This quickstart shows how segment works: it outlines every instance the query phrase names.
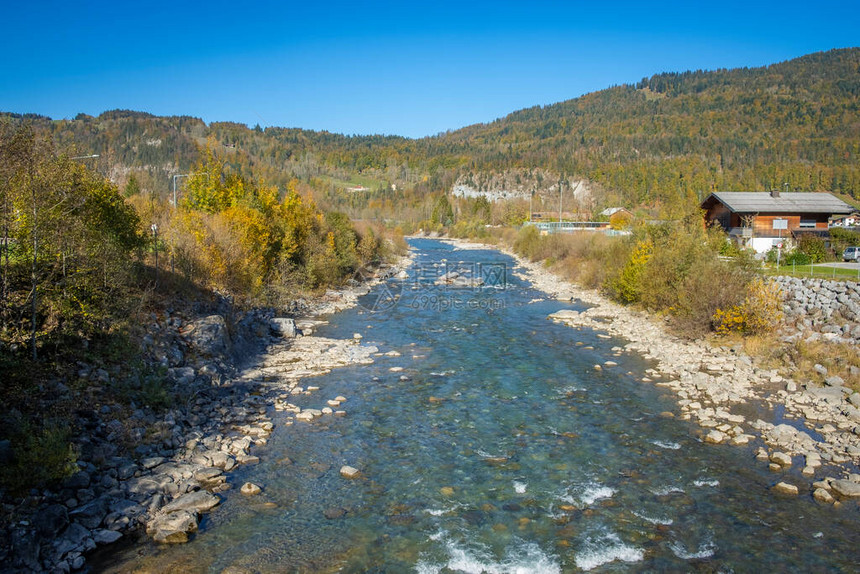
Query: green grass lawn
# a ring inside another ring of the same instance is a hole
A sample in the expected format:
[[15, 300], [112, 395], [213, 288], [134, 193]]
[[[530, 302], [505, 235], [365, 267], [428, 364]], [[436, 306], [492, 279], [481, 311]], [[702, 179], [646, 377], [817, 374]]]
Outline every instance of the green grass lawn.
[[320, 180], [333, 185], [337, 188], [345, 191], [347, 188], [359, 186], [360, 185], [375, 191], [381, 187], [388, 185], [386, 181], [370, 177], [359, 175], [352, 175], [348, 181], [332, 177], [332, 176], [320, 176]]
[[782, 265], [778, 267], [774, 264], [766, 264], [763, 269], [765, 274], [770, 275], [785, 275], [799, 277], [812, 277], [827, 278], [831, 279], [856, 280], [860, 279], [860, 272], [855, 269], [849, 269], [829, 266], [826, 264], [808, 265]]

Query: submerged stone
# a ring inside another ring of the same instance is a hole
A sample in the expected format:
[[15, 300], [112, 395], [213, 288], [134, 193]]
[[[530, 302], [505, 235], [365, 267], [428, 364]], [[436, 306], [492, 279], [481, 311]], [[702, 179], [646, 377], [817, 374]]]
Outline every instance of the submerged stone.
[[352, 479], [356, 478], [360, 475], [360, 471], [353, 467], [347, 465], [343, 465], [340, 470], [340, 475], [345, 478]]

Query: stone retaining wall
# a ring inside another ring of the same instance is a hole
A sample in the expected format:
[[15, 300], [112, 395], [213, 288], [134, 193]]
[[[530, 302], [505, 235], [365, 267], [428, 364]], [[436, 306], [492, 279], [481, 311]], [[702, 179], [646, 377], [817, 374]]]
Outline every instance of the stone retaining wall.
[[855, 344], [860, 344], [860, 283], [852, 281], [834, 281], [821, 279], [782, 276], [774, 278], [785, 294], [784, 310], [786, 324], [796, 327], [797, 333], [789, 337], [803, 337]]

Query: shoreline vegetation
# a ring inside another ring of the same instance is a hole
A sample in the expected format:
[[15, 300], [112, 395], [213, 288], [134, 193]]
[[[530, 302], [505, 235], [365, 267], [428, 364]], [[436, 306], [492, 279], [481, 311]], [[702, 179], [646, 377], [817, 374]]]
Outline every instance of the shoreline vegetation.
[[[199, 164], [178, 205], [168, 205], [151, 194], [122, 192], [111, 180], [59, 150], [52, 141], [28, 128], [0, 124], [0, 365], [2, 373], [0, 428], [0, 564], [24, 571], [75, 570], [85, 565], [85, 554], [147, 524], [171, 499], [223, 484], [222, 472], [249, 458], [248, 447], [269, 433], [247, 383], [235, 380], [239, 361], [259, 352], [260, 343], [296, 336], [295, 317], [332, 312], [361, 295], [367, 280], [381, 279], [405, 245], [399, 235], [370, 222], [352, 222], [345, 214], [321, 210], [297, 181], [282, 190], [230, 171], [222, 160], [209, 153]], [[206, 439], [205, 452], [223, 450], [223, 455], [190, 453]], [[197, 524], [185, 513], [181, 530]]]
[[[12, 514], [20, 518], [39, 507], [42, 514], [30, 523], [18, 521], [9, 531], [11, 547], [6, 549], [6, 558], [16, 558], [28, 547], [33, 571], [48, 563], [78, 568], [84, 565], [86, 553], [122, 538], [144, 530], [151, 538], [168, 543], [185, 541], [196, 530], [200, 515], [220, 504], [219, 493], [231, 488], [226, 473], [242, 464], [256, 464], [253, 446], [265, 443], [274, 426], [272, 409], [292, 414], [283, 425], [329, 416], [348, 416], [349, 397], [329, 397], [311, 378], [343, 365], [373, 362], [378, 349], [361, 344], [361, 333], [343, 341], [314, 336], [314, 329], [325, 322], [325, 316], [353, 306], [377, 282], [402, 274], [416, 253], [411, 249], [409, 255], [382, 269], [366, 284], [325, 293], [293, 318], [283, 319], [253, 311], [240, 319], [250, 340], [245, 342], [245, 349], [258, 348], [241, 366], [231, 365], [225, 354], [219, 362], [216, 350], [229, 341], [228, 331], [211, 328], [221, 324], [216, 315], [194, 319], [179, 327], [195, 339], [192, 345], [206, 358], [195, 371], [215, 374], [208, 390], [201, 388], [187, 408], [175, 407], [160, 416], [134, 414], [129, 424], [147, 424], [161, 434], [147, 448], [137, 448], [135, 459], [119, 457], [100, 469], [87, 460], [55, 495], [36, 494]], [[817, 501], [838, 505], [860, 493], [860, 476], [846, 470], [860, 459], [860, 439], [837, 411], [826, 411], [836, 393], [842, 401], [843, 390], [802, 384], [760, 367], [736, 348], [712, 346], [671, 335], [651, 314], [611, 302], [594, 290], [581, 288], [505, 247], [441, 237], [461, 249], [497, 249], [515, 258], [525, 271], [522, 276], [547, 295], [562, 300], [580, 299], [591, 307], [581, 313], [563, 311], [547, 317], [579, 329], [591, 329], [629, 341], [613, 352], [635, 352], [657, 363], [640, 381], [665, 387], [677, 394], [679, 412], [662, 414], [698, 423], [703, 442], [742, 445], [764, 441], [753, 455], [774, 470], [774, 491], [789, 495], [811, 492]], [[751, 400], [774, 407], [781, 405], [798, 420], [812, 409], [819, 414], [816, 430], [824, 440], [817, 441], [797, 426], [748, 419], [733, 411]], [[319, 408], [299, 409], [289, 399], [298, 393], [320, 397]], [[55, 543], [51, 556], [34, 554], [33, 541]], [[265, 486], [248, 483], [233, 495], [265, 493]], [[109, 409], [96, 417], [109, 426], [115, 414]], [[614, 369], [610, 357], [594, 369]], [[101, 483], [110, 483], [113, 488], [99, 489]], [[64, 494], [81, 500], [63, 501]], [[71, 526], [87, 524], [83, 530]], [[163, 323], [177, 320], [165, 317]]]
[[[319, 409], [295, 407], [289, 400], [297, 394], [314, 395], [321, 391], [310, 379], [339, 367], [373, 362], [377, 347], [362, 345], [360, 333], [348, 340], [316, 336], [315, 330], [327, 323], [326, 317], [353, 306], [377, 284], [410, 266], [411, 254], [383, 266], [359, 285], [329, 290], [307, 302], [293, 317], [276, 317], [265, 309], [182, 318], [175, 312], [158, 318], [150, 329], [150, 344], [157, 344], [173, 326], [181, 332], [188, 366], [171, 369], [169, 375], [192, 394], [161, 413], [139, 408], [121, 422], [122, 405], [106, 405], [92, 413], [90, 447], [79, 453], [75, 472], [54, 489], [34, 490], [17, 505], [3, 507], [8, 542], [0, 546], [0, 560], [17, 571], [78, 570], [88, 563], [110, 562], [110, 545], [121, 539], [134, 544], [147, 537], [164, 544], [183, 543], [197, 530], [201, 516], [221, 504], [222, 493], [233, 488], [228, 477], [231, 470], [259, 462], [253, 446], [265, 444], [274, 427], [275, 413], [284, 412], [293, 414], [284, 424], [330, 416], [347, 416], [348, 397], [320, 397]], [[235, 495], [257, 496], [266, 487], [249, 483], [235, 486]], [[135, 444], [131, 452], [125, 455], [119, 445], [130, 440]]]
[[[808, 380], [785, 377], [775, 369], [758, 366], [759, 361], [745, 353], [741, 345], [715, 345], [703, 338], [685, 339], [670, 333], [656, 315], [611, 301], [596, 290], [579, 287], [547, 269], [547, 261], [532, 261], [505, 245], [481, 243], [470, 239], [443, 238], [447, 242], [461, 249], [496, 249], [512, 257], [526, 270], [522, 276], [550, 297], [564, 301], [579, 300], [590, 306], [583, 312], [561, 311], [547, 318], [576, 329], [594, 329], [629, 341], [616, 352], [635, 352], [658, 363], [640, 381], [670, 389], [677, 396], [678, 413], [663, 413], [668, 417], [677, 417], [697, 423], [702, 442], [712, 444], [759, 445], [751, 455], [774, 472], [774, 491], [784, 495], [810, 494], [819, 502], [840, 505], [842, 500], [860, 497], [860, 476], [856, 470], [860, 460], [860, 394], [843, 385], [839, 377], [822, 387]], [[738, 413], [748, 403], [766, 404], [772, 414], [770, 420], [750, 419]], [[613, 368], [615, 363], [609, 360], [594, 366], [595, 370]], [[784, 420], [778, 420], [776, 410], [785, 411]]]

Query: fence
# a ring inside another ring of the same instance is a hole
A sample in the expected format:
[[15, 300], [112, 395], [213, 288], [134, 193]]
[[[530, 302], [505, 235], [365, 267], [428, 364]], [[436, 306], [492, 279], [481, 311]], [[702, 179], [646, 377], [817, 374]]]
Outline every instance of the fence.
[[535, 226], [542, 234], [557, 233], [570, 233], [584, 231], [602, 231], [609, 235], [626, 235], [630, 232], [610, 229], [608, 222], [591, 222], [587, 221], [557, 222], [544, 222], [530, 221], [523, 224], [525, 226]]

